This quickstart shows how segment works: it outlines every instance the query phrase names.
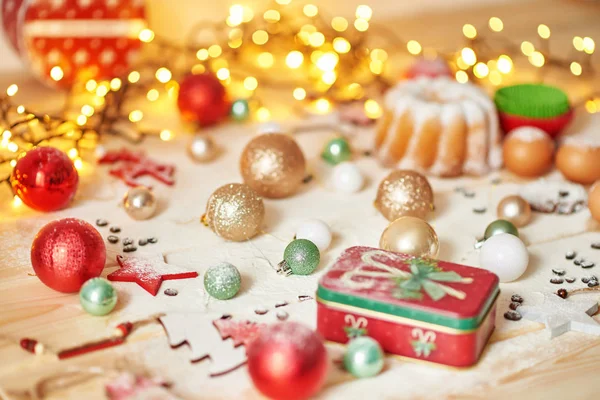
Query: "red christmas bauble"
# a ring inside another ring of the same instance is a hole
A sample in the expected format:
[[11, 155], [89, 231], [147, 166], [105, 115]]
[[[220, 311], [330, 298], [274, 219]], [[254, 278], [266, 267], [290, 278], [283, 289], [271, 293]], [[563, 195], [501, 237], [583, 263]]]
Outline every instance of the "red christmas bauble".
[[214, 74], [205, 73], [197, 75], [189, 75], [184, 78], [180, 84], [178, 99], [177, 103], [182, 117], [185, 121], [196, 122], [204, 126], [214, 124], [224, 119], [228, 114], [230, 110], [230, 105], [225, 88]]
[[255, 340], [251, 342], [247, 351], [249, 373], [257, 389], [267, 397], [277, 400], [297, 400], [306, 399], [316, 394], [320, 389], [325, 381], [328, 364], [327, 352], [320, 336], [309, 328], [301, 324], [290, 322], [285, 322], [265, 327], [259, 334]]
[[7, 37], [26, 65], [30, 66], [35, 75], [48, 83], [63, 87], [70, 87], [73, 83], [90, 79], [102, 80], [124, 75], [137, 57], [141, 43], [137, 35], [146, 25], [144, 0], [1, 0], [2, 10], [2, 24]]
[[73, 198], [77, 190], [79, 178], [77, 171], [73, 163], [65, 153], [55, 148], [47, 147], [39, 147], [29, 151], [17, 161], [10, 178], [10, 182], [14, 191], [25, 204], [34, 209], [47, 212], [65, 208]]
[[86, 222], [75, 218], [67, 218], [48, 223], [38, 232], [32, 244], [31, 251], [31, 263], [38, 278], [47, 286], [55, 290], [66, 293], [77, 292], [86, 281], [92, 278], [100, 276], [105, 264], [106, 256], [106, 248], [101, 235], [93, 226]]

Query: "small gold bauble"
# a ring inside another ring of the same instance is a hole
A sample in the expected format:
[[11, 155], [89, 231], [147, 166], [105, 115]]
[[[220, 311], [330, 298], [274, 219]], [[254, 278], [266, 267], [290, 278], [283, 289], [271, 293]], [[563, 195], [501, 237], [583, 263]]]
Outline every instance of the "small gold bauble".
[[139, 220], [144, 220], [153, 216], [157, 208], [157, 200], [153, 193], [149, 188], [143, 186], [139, 186], [128, 190], [123, 199], [123, 205], [128, 215], [134, 219]]
[[497, 214], [499, 219], [507, 220], [512, 223], [517, 227], [522, 227], [526, 225], [530, 222], [532, 215], [530, 204], [520, 196], [512, 195], [501, 200], [497, 208]]
[[211, 137], [205, 134], [201, 134], [194, 136], [188, 147], [188, 152], [190, 156], [194, 161], [201, 162], [208, 162], [212, 160], [216, 157], [218, 150], [216, 145]]
[[247, 185], [234, 183], [225, 185], [217, 189], [210, 197], [207, 203], [206, 211], [202, 218], [202, 222], [209, 227], [219, 236], [232, 241], [242, 241], [250, 239], [260, 232], [264, 218], [265, 213], [263, 200], [252, 188]]
[[389, 224], [382, 234], [379, 245], [382, 249], [390, 251], [408, 254], [418, 257], [436, 258], [439, 251], [439, 241], [436, 233], [430, 225], [422, 219], [414, 217], [402, 217]]
[[434, 202], [434, 198], [432, 189], [426, 177], [414, 171], [408, 170], [394, 170], [380, 183], [374, 205], [390, 222], [404, 216], [410, 216], [424, 219], [429, 212], [433, 210]]
[[246, 146], [241, 156], [240, 163], [241, 173], [245, 183], [254, 189], [259, 195], [269, 198], [283, 198], [294, 194], [300, 187], [305, 176], [306, 164], [304, 156], [300, 148], [291, 136], [279, 133], [267, 133], [259, 136], [251, 140]]

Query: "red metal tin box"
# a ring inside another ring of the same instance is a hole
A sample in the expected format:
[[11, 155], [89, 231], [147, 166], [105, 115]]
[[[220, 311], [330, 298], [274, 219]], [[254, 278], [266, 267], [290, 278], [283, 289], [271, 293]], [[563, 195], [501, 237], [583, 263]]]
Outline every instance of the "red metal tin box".
[[477, 362], [494, 328], [499, 279], [496, 275], [486, 270], [441, 261], [417, 258], [407, 255], [366, 247], [353, 247], [344, 251], [335, 263], [320, 280], [317, 295], [318, 306], [317, 317], [317, 329], [326, 340], [344, 343], [355, 336], [368, 335], [377, 340], [386, 352], [415, 359], [458, 367], [467, 367]]

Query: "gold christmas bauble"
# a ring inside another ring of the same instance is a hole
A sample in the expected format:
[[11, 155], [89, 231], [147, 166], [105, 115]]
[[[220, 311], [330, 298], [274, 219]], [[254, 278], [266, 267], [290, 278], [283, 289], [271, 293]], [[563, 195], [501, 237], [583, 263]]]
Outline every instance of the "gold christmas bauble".
[[128, 190], [123, 199], [123, 206], [128, 215], [134, 219], [139, 220], [145, 220], [153, 216], [157, 208], [158, 203], [156, 198], [152, 191], [148, 188], [143, 186], [139, 186]]
[[219, 236], [232, 241], [245, 241], [257, 235], [261, 230], [265, 213], [263, 200], [252, 188], [247, 185], [234, 183], [225, 185], [217, 189], [210, 197], [207, 203], [205, 214], [202, 217], [202, 222], [209, 227]]
[[208, 162], [213, 160], [216, 156], [218, 152], [218, 148], [211, 137], [205, 134], [201, 134], [194, 136], [188, 147], [188, 152], [190, 156], [194, 161], [201, 162]]
[[498, 205], [497, 210], [497, 215], [499, 219], [507, 220], [517, 227], [522, 227], [528, 224], [532, 217], [532, 213], [530, 205], [526, 200], [519, 196], [513, 195], [502, 199]]
[[426, 177], [414, 171], [408, 170], [394, 170], [380, 183], [374, 205], [390, 222], [404, 216], [410, 216], [424, 219], [434, 206], [434, 198], [432, 189]]
[[254, 189], [259, 195], [269, 198], [283, 198], [294, 194], [300, 187], [305, 176], [306, 164], [304, 156], [299, 146], [291, 136], [278, 133], [268, 133], [256, 137], [247, 144], [241, 155], [240, 164], [241, 173], [245, 183]]
[[436, 258], [439, 252], [439, 243], [437, 235], [433, 228], [425, 221], [416, 217], [402, 217], [390, 223], [382, 234], [379, 244], [380, 248], [385, 250], [407, 254], [419, 257]]

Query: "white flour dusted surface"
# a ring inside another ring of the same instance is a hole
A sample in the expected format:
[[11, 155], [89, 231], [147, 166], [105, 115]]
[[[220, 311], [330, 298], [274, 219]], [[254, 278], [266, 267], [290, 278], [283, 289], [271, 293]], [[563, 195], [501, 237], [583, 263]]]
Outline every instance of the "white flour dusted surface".
[[[121, 228], [120, 238], [129, 237], [136, 240], [154, 236], [159, 240], [126, 255], [137, 256], [162, 253], [167, 264], [199, 272], [198, 278], [164, 281], [155, 297], [134, 283], [112, 282], [119, 292], [120, 304], [103, 323], [104, 331], [90, 332], [85, 329], [87, 317], [92, 324], [95, 317], [82, 315], [75, 296], [60, 297], [63, 306], [47, 317], [56, 319], [79, 318], [78, 342], [108, 334], [118, 322], [145, 318], [160, 312], [171, 314], [191, 313], [230, 314], [235, 318], [272, 322], [284, 310], [292, 321], [302, 322], [314, 328], [316, 323], [316, 306], [313, 298], [300, 302], [299, 296], [314, 296], [319, 278], [345, 248], [357, 245], [376, 247], [387, 222], [373, 206], [378, 183], [389, 173], [372, 157], [357, 157], [356, 162], [366, 178], [365, 189], [355, 194], [336, 193], [324, 186], [331, 168], [324, 165], [318, 156], [330, 132], [316, 131], [297, 135], [315, 179], [295, 196], [280, 200], [265, 199], [265, 233], [248, 242], [236, 243], [224, 241], [199, 222], [209, 195], [222, 184], [242, 181], [238, 169], [238, 157], [251, 134], [233, 125], [220, 127], [213, 137], [225, 151], [214, 163], [196, 165], [185, 154], [185, 141], [166, 142], [148, 141], [143, 145], [148, 155], [159, 161], [177, 165], [176, 184], [171, 187], [149, 180], [161, 202], [155, 218], [141, 222], [130, 220], [118, 203], [127, 187], [107, 175], [108, 167], [99, 167], [92, 173], [88, 164], [82, 173], [82, 190], [71, 208], [51, 215], [40, 214], [22, 207], [15, 212], [8, 199], [0, 198], [0, 237], [3, 246], [1, 272], [3, 276], [26, 280], [30, 288], [40, 289], [37, 278], [29, 276], [29, 246], [36, 232], [52, 218], [77, 217], [92, 223], [100, 217]], [[318, 398], [438, 398], [452, 394], [474, 393], [505, 379], [510, 379], [524, 369], [585, 347], [593, 336], [571, 331], [552, 340], [541, 324], [524, 320], [512, 322], [502, 318], [514, 293], [524, 297], [524, 305], [537, 305], [540, 300], [533, 292], [554, 292], [559, 287], [550, 283], [553, 268], [561, 268], [578, 280], [568, 288], [585, 287], [580, 278], [595, 272], [580, 267], [565, 259], [565, 252], [573, 251], [600, 265], [600, 251], [591, 249], [590, 243], [600, 241], [600, 232], [582, 233], [589, 228], [590, 212], [585, 208], [571, 215], [535, 213], [531, 223], [519, 231], [531, 254], [529, 268], [518, 281], [501, 285], [495, 333], [479, 364], [470, 370], [458, 371], [411, 363], [388, 357], [386, 368], [378, 377], [356, 381], [332, 362], [326, 385]], [[472, 246], [494, 219], [497, 203], [505, 196], [519, 193], [523, 185], [502, 172], [484, 178], [430, 179], [435, 193], [435, 210], [429, 220], [440, 238], [440, 259], [478, 267], [478, 251]], [[220, 377], [210, 377], [211, 360], [191, 363], [193, 350], [187, 345], [172, 349], [162, 327], [153, 325], [134, 333], [129, 343], [118, 348], [117, 354], [126, 354], [155, 374], [173, 382], [172, 392], [180, 397], [210, 399], [261, 398], [253, 388], [244, 366]], [[334, 236], [331, 247], [322, 254], [320, 266], [313, 275], [281, 277], [274, 270], [299, 223], [308, 218], [318, 218], [330, 226]], [[241, 291], [231, 300], [220, 301], [210, 297], [203, 289], [203, 275], [207, 267], [228, 261], [238, 268], [242, 277]], [[123, 244], [107, 244], [107, 266], [102, 276], [117, 270], [116, 256], [122, 253]], [[351, 139], [356, 148], [372, 141], [371, 132], [361, 132]], [[17, 325], [9, 322], [2, 327], [8, 334], [23, 335], [24, 324]], [[332, 360], [341, 359], [343, 347], [328, 344]], [[30, 324], [26, 327], [43, 342], [45, 332]], [[3, 296], [29, 296], [7, 288]], [[52, 343], [59, 348], [73, 342], [72, 338]], [[177, 289], [178, 295], [169, 297], [163, 293], [166, 288]], [[204, 331], [194, 332], [194, 340], [203, 340]], [[109, 234], [108, 227], [98, 228], [105, 239]], [[457, 187], [465, 188], [475, 196], [465, 196]], [[108, 142], [106, 148], [119, 148], [121, 144]], [[555, 171], [548, 179], [562, 179]], [[492, 178], [502, 178], [500, 183], [492, 184]], [[229, 365], [228, 360], [219, 360], [220, 365]], [[474, 213], [475, 208], [488, 211]]]

